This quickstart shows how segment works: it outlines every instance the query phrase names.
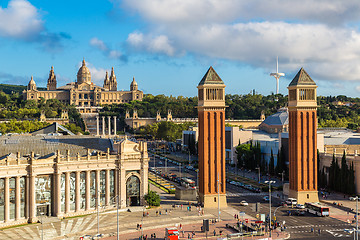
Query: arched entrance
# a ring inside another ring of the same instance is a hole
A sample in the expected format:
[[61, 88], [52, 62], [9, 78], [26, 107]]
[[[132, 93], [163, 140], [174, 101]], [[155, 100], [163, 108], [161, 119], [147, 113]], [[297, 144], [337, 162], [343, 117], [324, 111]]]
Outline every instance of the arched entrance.
[[129, 177], [126, 183], [127, 201], [127, 206], [139, 206], [140, 204], [140, 181], [138, 177], [133, 175]]

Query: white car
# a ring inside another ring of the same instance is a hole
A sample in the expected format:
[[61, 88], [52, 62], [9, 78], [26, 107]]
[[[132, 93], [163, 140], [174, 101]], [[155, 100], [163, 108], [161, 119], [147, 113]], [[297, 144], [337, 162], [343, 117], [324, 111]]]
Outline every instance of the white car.
[[302, 204], [298, 204], [297, 203], [296, 208], [301, 209], [305, 209], [305, 206]]
[[240, 202], [240, 205], [243, 206], [248, 206], [248, 203], [244, 200]]
[[293, 198], [288, 198], [286, 202], [287, 205], [296, 205], [297, 203], [297, 199]]

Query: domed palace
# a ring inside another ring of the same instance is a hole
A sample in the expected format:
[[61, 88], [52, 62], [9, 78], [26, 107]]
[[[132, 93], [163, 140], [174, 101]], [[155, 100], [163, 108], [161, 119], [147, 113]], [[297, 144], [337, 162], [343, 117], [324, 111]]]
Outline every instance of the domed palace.
[[103, 87], [98, 86], [93, 83], [91, 79], [91, 74], [86, 64], [85, 60], [83, 60], [82, 65], [78, 71], [77, 76], [77, 81], [66, 84], [65, 86], [57, 87], [56, 75], [55, 75], [53, 66], [51, 68], [47, 84], [47, 90], [37, 90], [36, 84], [32, 76], [27, 88], [28, 89], [23, 91], [24, 100], [32, 100], [30, 99], [38, 100], [42, 98], [46, 99], [57, 99], [63, 103], [74, 104], [81, 113], [88, 113], [97, 112], [97, 109], [101, 108], [100, 105], [107, 104], [117, 104], [129, 102], [133, 100], [137, 100], [141, 101], [143, 97], [143, 92], [138, 89], [138, 85], [134, 78], [130, 85], [130, 91], [117, 91], [117, 80], [114, 72], [114, 68], [112, 68], [110, 75], [106, 71]]

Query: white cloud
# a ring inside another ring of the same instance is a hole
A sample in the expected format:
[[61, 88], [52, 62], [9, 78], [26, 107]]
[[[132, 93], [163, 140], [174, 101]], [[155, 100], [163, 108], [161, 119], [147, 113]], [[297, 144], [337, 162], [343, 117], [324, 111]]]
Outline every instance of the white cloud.
[[36, 38], [44, 28], [43, 26], [43, 22], [40, 17], [39, 11], [29, 2], [25, 0], [11, 0], [8, 4], [7, 8], [0, 8], [0, 36], [6, 37], [10, 37], [24, 39], [31, 39], [35, 34]]
[[360, 86], [356, 86], [355, 90], [356, 88], [356, 91], [360, 92]]
[[122, 57], [122, 55], [120, 51], [114, 50], [109, 48], [107, 44], [106, 44], [101, 40], [95, 37], [91, 39], [90, 40], [90, 45], [100, 50], [103, 54], [109, 58], [114, 59], [118, 59]]
[[141, 33], [137, 32], [136, 32], [129, 34], [127, 41], [130, 46], [137, 50], [145, 50], [149, 52], [154, 53], [165, 54], [169, 56], [173, 56], [175, 54], [175, 50], [173, 46], [171, 44], [167, 36], [163, 35], [155, 36], [150, 35], [145, 35]]
[[261, 0], [196, 0], [125, 0], [121, 6], [140, 15], [146, 21], [146, 30], [130, 33], [126, 42], [134, 49], [154, 54], [159, 53], [174, 56], [178, 53], [187, 53], [211, 59], [222, 59], [245, 63], [257, 68], [262, 68], [266, 71], [274, 71], [276, 55], [280, 57], [280, 68], [282, 72], [293, 73], [303, 66], [314, 79], [339, 81], [340, 80], [360, 80], [360, 33], [358, 29], [350, 27], [359, 24], [360, 18], [360, 2], [356, 0], [343, 1], [337, 0], [307, 0], [299, 1], [277, 0], [273, 1]]
[[284, 20], [302, 20], [319, 22], [334, 25], [342, 24], [347, 21], [356, 21], [360, 19], [360, 15], [358, 13], [360, 9], [360, 2], [357, 0], [304, 0], [300, 1], [278, 0], [269, 1], [265, 0], [195, 0], [125, 0], [116, 2], [121, 2], [121, 6], [123, 6], [138, 13], [143, 18], [150, 21], [162, 24], [166, 23], [179, 25], [187, 23], [198, 24], [225, 23], [223, 22], [258, 20], [262, 19], [279, 21]]

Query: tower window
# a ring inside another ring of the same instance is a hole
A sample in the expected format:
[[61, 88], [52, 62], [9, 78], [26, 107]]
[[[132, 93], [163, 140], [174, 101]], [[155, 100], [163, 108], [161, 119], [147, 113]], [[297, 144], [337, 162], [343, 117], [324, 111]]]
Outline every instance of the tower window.
[[315, 100], [315, 93], [314, 89], [299, 89], [299, 100]]
[[214, 197], [214, 202], [216, 202], [216, 197]]

